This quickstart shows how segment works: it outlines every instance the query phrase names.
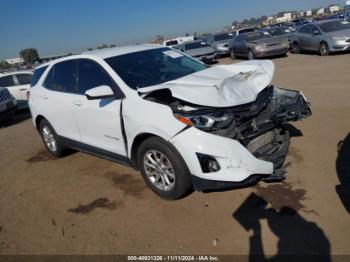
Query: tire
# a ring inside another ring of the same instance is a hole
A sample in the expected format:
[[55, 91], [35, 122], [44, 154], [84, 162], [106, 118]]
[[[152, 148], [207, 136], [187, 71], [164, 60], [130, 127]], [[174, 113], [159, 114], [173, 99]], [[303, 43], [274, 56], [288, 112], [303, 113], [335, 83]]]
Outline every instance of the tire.
[[319, 51], [319, 55], [322, 56], [328, 56], [330, 52], [329, 51], [329, 47], [327, 43], [325, 42], [321, 42], [320, 44]]
[[62, 156], [63, 156], [64, 152], [66, 148], [63, 146], [57, 134], [54, 129], [49, 122], [45, 119], [44, 119], [40, 121], [39, 127], [39, 131], [42, 138], [44, 144], [48, 152], [53, 156], [58, 158]]
[[250, 49], [248, 51], [248, 60], [254, 60], [255, 59], [255, 55], [253, 51]]
[[301, 53], [300, 50], [299, 44], [297, 42], [293, 42], [292, 47], [292, 52], [295, 54], [300, 54]]
[[172, 200], [176, 200], [182, 198], [192, 191], [193, 187], [192, 186], [191, 176], [187, 166], [182, 157], [174, 147], [163, 139], [156, 137], [152, 137], [145, 140], [139, 147], [137, 153], [137, 164], [146, 183], [151, 189], [154, 192], [163, 199]]
[[233, 60], [237, 59], [236, 58], [236, 56], [233, 50], [234, 49], [230, 49], [230, 58]]

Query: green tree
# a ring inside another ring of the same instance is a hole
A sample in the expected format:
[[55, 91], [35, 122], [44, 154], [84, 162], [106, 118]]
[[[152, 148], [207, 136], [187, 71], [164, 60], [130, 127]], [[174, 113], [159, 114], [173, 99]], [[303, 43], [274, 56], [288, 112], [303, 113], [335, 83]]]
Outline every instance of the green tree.
[[24, 61], [27, 64], [32, 64], [37, 61], [39, 60], [39, 56], [37, 50], [34, 48], [28, 48], [20, 51], [20, 56]]
[[12, 68], [10, 67], [12, 66], [5, 61], [0, 61], [0, 70], [1, 70]]

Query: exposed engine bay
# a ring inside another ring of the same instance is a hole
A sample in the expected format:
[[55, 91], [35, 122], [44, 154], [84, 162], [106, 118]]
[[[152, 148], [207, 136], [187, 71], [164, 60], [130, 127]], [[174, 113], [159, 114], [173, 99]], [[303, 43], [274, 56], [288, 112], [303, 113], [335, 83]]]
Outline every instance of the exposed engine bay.
[[297, 91], [278, 88], [271, 85], [261, 91], [254, 102], [232, 107], [214, 107], [200, 106], [189, 103], [173, 97], [170, 91], [166, 89], [157, 90], [143, 95], [144, 99], [170, 106], [176, 118], [182, 122], [206, 132], [239, 141], [245, 147], [257, 158], [274, 163], [275, 173], [272, 175], [261, 180], [268, 182], [283, 180], [285, 172], [283, 166], [288, 150], [290, 135], [285, 126], [287, 122], [302, 120], [312, 114], [309, 103], [301, 92]]

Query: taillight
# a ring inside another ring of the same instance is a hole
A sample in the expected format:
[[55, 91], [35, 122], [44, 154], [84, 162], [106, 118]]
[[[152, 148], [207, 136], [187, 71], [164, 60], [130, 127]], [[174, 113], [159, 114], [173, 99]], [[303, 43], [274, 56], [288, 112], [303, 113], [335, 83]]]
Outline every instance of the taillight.
[[27, 100], [29, 100], [30, 96], [30, 92], [29, 89], [26, 93]]

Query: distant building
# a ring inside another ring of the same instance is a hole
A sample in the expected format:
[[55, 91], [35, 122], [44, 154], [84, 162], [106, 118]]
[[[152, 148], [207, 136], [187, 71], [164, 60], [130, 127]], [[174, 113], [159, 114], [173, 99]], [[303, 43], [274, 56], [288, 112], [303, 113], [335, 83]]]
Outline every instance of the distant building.
[[325, 8], [320, 8], [316, 9], [316, 14], [317, 16], [321, 16], [321, 15], [325, 14]]
[[350, 0], [346, 1], [346, 4], [344, 8], [344, 12], [346, 13], [350, 13]]
[[7, 59], [5, 60], [8, 64], [13, 65], [18, 65], [24, 63], [24, 60], [21, 58], [13, 58], [11, 59]]
[[293, 12], [281, 12], [279, 14], [278, 12], [276, 19], [275, 17], [275, 21], [278, 23], [282, 23], [284, 22], [291, 21], [293, 18]]
[[312, 15], [312, 10], [308, 10], [307, 12], [306, 10], [306, 15], [307, 17], [311, 17]]
[[330, 13], [334, 14], [335, 13], [339, 12], [341, 9], [342, 8], [338, 5], [330, 5], [327, 9], [329, 10], [326, 10]]

